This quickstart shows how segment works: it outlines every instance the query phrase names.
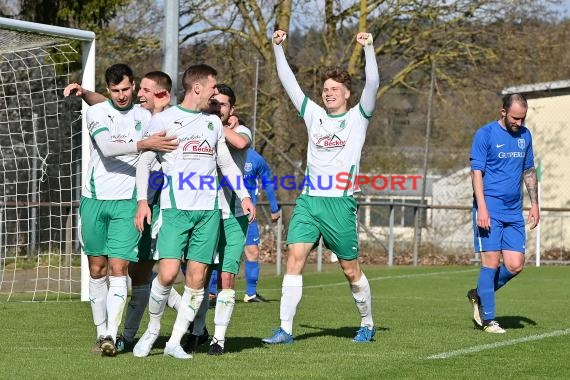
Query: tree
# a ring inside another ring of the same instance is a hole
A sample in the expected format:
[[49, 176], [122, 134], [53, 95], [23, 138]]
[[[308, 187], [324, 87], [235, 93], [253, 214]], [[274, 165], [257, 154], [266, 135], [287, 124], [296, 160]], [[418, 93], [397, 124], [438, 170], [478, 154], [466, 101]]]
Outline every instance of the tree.
[[21, 10], [20, 17], [27, 20], [45, 24], [77, 28], [81, 26], [86, 29], [102, 28], [108, 24], [116, 15], [119, 8], [126, 5], [132, 0], [87, 0], [83, 1], [67, 0], [21, 0]]
[[[432, 61], [436, 62], [438, 83], [436, 87], [441, 100], [443, 90], [460, 91], [465, 89], [467, 73], [478, 67], [483, 67], [500, 59], [501, 36], [495, 26], [528, 20], [530, 15], [536, 18], [548, 16], [547, 1], [521, 0], [515, 8], [510, 0], [460, 0], [445, 2], [414, 0], [361, 0], [349, 4], [336, 0], [326, 0], [322, 3], [308, 0], [259, 2], [251, 0], [188, 0], [183, 2], [184, 22], [181, 26], [184, 41], [204, 41], [224, 47], [224, 53], [231, 69], [249, 73], [248, 83], [252, 82], [252, 56], [244, 62], [236, 61], [236, 49], [242, 49], [250, 54], [254, 53], [265, 62], [260, 93], [259, 130], [295, 160], [303, 159], [305, 146], [301, 123], [292, 117], [295, 113], [287, 101], [288, 110], [283, 114], [284, 95], [280, 85], [276, 82], [270, 40], [271, 32], [278, 27], [286, 30], [293, 29], [286, 45], [292, 66], [304, 90], [312, 98], [320, 98], [319, 68], [330, 65], [346, 66], [357, 82], [362, 81], [362, 48], [352, 41], [357, 31], [369, 31], [373, 33], [383, 79], [378, 95], [380, 100], [394, 89], [406, 90], [411, 96], [414, 109], [421, 108], [420, 93], [425, 90]], [[369, 143], [391, 140], [395, 143], [418, 144], [413, 133], [394, 139], [385, 135], [372, 132], [385, 130], [381, 116], [373, 119], [369, 134]], [[376, 154], [364, 155], [363, 167], [374, 168], [368, 163], [379, 161]], [[303, 15], [301, 22], [292, 22], [291, 14]], [[401, 167], [402, 160], [397, 157], [395, 161]], [[388, 149], [382, 149], [384, 156]], [[390, 134], [398, 131], [386, 131]]]

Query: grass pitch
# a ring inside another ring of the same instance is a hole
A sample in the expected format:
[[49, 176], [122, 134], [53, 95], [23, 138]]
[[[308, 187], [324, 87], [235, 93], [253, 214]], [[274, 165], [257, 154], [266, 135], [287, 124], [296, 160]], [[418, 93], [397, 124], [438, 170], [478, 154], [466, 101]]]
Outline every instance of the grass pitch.
[[[323, 273], [315, 273], [310, 266], [304, 276], [304, 292], [295, 320], [295, 341], [292, 345], [264, 346], [260, 339], [269, 335], [279, 324], [279, 305], [281, 277], [272, 276], [273, 267], [264, 267], [259, 292], [272, 302], [262, 304], [246, 304], [237, 301], [227, 335], [226, 354], [220, 357], [207, 356], [207, 347], [202, 347], [191, 360], [182, 361], [162, 356], [162, 352], [176, 315], [171, 309], [165, 312], [161, 337], [148, 358], [134, 358], [130, 352], [113, 358], [101, 357], [88, 353], [96, 337], [89, 304], [81, 301], [32, 303], [18, 302], [0, 303], [0, 348], [1, 378], [10, 379], [55, 378], [164, 378], [168, 379], [189, 378], [316, 378], [336, 379], [359, 378], [425, 378], [444, 379], [535, 378], [539, 379], [570, 378], [570, 294], [570, 267], [530, 267], [497, 293], [497, 320], [508, 332], [502, 335], [488, 334], [474, 328], [470, 318], [472, 311], [466, 297], [467, 290], [475, 284], [478, 272], [477, 266], [435, 267], [400, 267], [392, 268], [368, 266], [364, 268], [372, 288], [374, 317], [378, 328], [375, 342], [357, 345], [351, 341], [358, 327], [359, 318], [348, 287], [337, 265], [327, 264]], [[238, 300], [243, 297], [243, 279], [237, 282]], [[213, 312], [209, 311], [208, 325], [213, 333]], [[148, 320], [144, 317], [142, 331]]]

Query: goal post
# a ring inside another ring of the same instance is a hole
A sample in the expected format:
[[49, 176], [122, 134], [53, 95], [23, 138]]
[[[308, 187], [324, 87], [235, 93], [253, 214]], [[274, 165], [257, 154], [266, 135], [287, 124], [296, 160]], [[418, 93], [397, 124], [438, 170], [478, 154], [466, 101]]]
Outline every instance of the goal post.
[[89, 160], [89, 138], [85, 122], [81, 116], [87, 105], [75, 98], [63, 99], [63, 88], [72, 81], [73, 74], [80, 66], [82, 87], [91, 90], [95, 89], [95, 36], [93, 32], [4, 18], [0, 18], [0, 300], [20, 300], [35, 301], [73, 299], [88, 300], [88, 281], [89, 275], [86, 257], [81, 254], [77, 241], [78, 209], [82, 178]]

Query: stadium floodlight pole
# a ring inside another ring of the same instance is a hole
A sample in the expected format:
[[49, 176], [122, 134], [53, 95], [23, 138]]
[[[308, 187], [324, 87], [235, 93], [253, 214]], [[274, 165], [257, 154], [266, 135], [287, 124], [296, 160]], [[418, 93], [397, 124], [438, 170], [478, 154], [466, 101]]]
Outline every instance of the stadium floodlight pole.
[[[81, 82], [82, 87], [88, 90], [95, 91], [95, 39], [96, 37], [95, 32], [43, 24], [5, 18], [0, 18], [0, 27], [17, 31], [49, 35], [53, 37], [60, 37], [82, 41], [82, 61], [83, 72]], [[82, 174], [86, 173], [90, 156], [89, 147], [89, 136], [85, 118], [82, 118]], [[89, 274], [88, 261], [86, 255], [81, 255], [81, 301], [89, 301], [88, 292]], [[82, 107], [83, 115], [87, 108], [87, 104], [84, 101]], [[86, 177], [82, 175], [82, 182]]]
[[179, 1], [169, 0], [165, 2], [164, 32], [163, 45], [163, 55], [162, 70], [170, 76], [172, 80], [171, 101], [171, 105], [176, 105], [178, 96], [177, 92], [178, 78], [178, 49], [179, 45], [178, 41], [179, 33]]

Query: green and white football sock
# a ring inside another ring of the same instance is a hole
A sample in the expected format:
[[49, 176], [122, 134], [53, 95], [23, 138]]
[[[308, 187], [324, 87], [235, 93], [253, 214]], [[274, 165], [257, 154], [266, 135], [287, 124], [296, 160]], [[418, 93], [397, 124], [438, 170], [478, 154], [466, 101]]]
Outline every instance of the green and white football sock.
[[280, 311], [281, 327], [287, 334], [292, 334], [294, 316], [295, 316], [297, 307], [301, 299], [302, 295], [303, 280], [302, 275], [284, 275], [282, 286], [282, 295], [280, 303]]
[[118, 328], [122, 320], [122, 315], [126, 304], [127, 294], [127, 276], [109, 276], [109, 290], [107, 296], [107, 335], [112, 337], [115, 342], [116, 339]]
[[372, 317], [371, 297], [371, 293], [369, 283], [363, 271], [361, 277], [357, 282], [350, 284], [351, 289], [353, 297], [355, 301], [356, 306], [361, 317], [361, 326], [366, 326], [371, 329], [374, 325]]
[[178, 311], [179, 305], [180, 305], [181, 295], [177, 292], [175, 288], [171, 288], [167, 303], [169, 307], [174, 309], [174, 310]]
[[205, 327], [206, 323], [206, 315], [209, 308], [209, 301], [210, 303], [209, 297], [204, 296], [193, 322], [194, 322], [192, 334], [197, 336], [201, 336], [204, 332]]
[[148, 329], [150, 332], [158, 334], [160, 330], [162, 315], [163, 315], [172, 286], [163, 286], [159, 281], [157, 276], [152, 283], [151, 291], [149, 301], [149, 322]]
[[96, 279], [89, 277], [89, 296], [92, 312], [93, 320], [97, 330], [97, 337], [107, 335], [107, 308], [106, 304], [107, 302], [108, 286], [106, 277], [103, 277]]
[[227, 328], [232, 315], [235, 303], [235, 290], [231, 289], [223, 289], [218, 293], [214, 319], [215, 329], [212, 342], [216, 342], [223, 348]]
[[190, 323], [194, 320], [196, 312], [197, 312], [204, 297], [204, 288], [198, 289], [192, 289], [186, 286], [185, 286], [177, 316], [173, 327], [172, 334], [167, 344], [170, 346], [180, 345], [181, 339], [186, 332]]

